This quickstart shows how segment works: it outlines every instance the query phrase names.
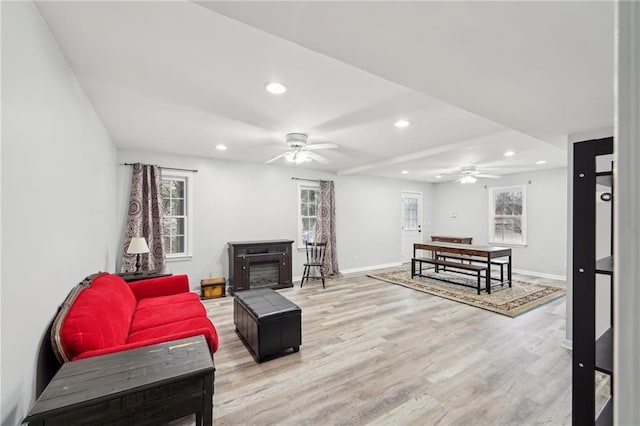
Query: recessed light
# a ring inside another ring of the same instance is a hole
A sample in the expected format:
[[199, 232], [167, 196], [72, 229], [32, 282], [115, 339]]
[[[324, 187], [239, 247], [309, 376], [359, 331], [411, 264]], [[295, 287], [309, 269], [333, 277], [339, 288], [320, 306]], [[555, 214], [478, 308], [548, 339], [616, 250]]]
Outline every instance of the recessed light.
[[538, 165], [540, 165], [548, 163], [544, 160], [540, 160], [535, 163]]
[[504, 156], [509, 157], [513, 156], [514, 154], [515, 156], [515, 152], [513, 151], [506, 151], [504, 154]]
[[403, 174], [407, 174], [410, 173], [406, 170], [402, 170], [401, 173]]
[[217, 146], [216, 144], [216, 149], [220, 151], [224, 151], [227, 150], [227, 146], [223, 144], [218, 144]]
[[394, 127], [395, 126], [399, 128], [404, 128], [408, 127], [411, 123], [409, 121], [402, 119], [404, 120], [399, 120], [394, 123]]
[[441, 179], [442, 177], [442, 175], [436, 175], [435, 178], [437, 179]]
[[277, 95], [285, 93], [287, 90], [286, 86], [281, 83], [277, 82], [272, 82], [268, 84], [267, 83], [266, 90], [269, 92]]

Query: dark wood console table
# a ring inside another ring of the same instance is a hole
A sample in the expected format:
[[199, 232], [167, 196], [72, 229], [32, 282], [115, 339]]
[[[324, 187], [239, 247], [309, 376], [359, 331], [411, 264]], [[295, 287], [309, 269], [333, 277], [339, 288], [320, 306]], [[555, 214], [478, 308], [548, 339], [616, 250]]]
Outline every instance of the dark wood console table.
[[468, 244], [472, 244], [472, 237], [467, 237], [445, 236], [431, 236], [431, 240], [435, 242], [447, 242], [451, 243]]
[[292, 248], [293, 240], [266, 240], [262, 241], [244, 241], [228, 242], [229, 256], [229, 291], [232, 296], [237, 291], [259, 288], [268, 288], [279, 289], [293, 286], [292, 275]]
[[166, 266], [162, 269], [153, 271], [143, 271], [138, 273], [134, 272], [119, 273], [114, 275], [117, 275], [124, 279], [128, 283], [148, 279], [169, 276], [173, 275], [171, 270]]
[[25, 419], [31, 425], [70, 425], [85, 424], [140, 425], [163, 424], [196, 413], [196, 425], [212, 425], [214, 367], [211, 354], [203, 335], [141, 348], [65, 363], [42, 393]]

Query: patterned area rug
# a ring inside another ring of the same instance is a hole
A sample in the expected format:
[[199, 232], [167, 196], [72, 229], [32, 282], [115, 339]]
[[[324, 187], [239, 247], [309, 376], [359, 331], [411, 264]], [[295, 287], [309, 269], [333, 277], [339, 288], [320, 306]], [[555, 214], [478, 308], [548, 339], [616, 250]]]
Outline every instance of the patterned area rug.
[[[563, 281], [543, 279], [513, 273], [513, 287], [503, 286], [492, 287], [492, 295], [483, 291], [479, 296], [475, 289], [445, 282], [427, 277], [436, 275], [434, 271], [423, 271], [424, 278], [416, 276], [412, 280], [410, 268], [403, 267], [393, 270], [367, 275], [377, 279], [480, 308], [511, 317], [515, 317], [565, 295], [565, 289], [561, 287], [545, 285], [534, 282], [539, 281], [553, 282], [557, 285], [564, 285]], [[455, 282], [464, 282], [475, 287], [477, 282], [475, 278], [453, 273], [441, 272], [437, 275]]]

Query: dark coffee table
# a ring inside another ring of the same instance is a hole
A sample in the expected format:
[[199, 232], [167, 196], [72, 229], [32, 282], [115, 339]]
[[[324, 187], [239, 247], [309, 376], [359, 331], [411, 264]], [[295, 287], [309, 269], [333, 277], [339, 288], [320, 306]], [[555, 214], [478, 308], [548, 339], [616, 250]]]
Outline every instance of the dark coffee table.
[[214, 367], [212, 357], [203, 335], [132, 350], [65, 363], [42, 393], [25, 419], [31, 425], [70, 425], [85, 424], [140, 425], [162, 424], [195, 413], [197, 425], [212, 425]]
[[268, 288], [263, 288], [236, 292], [234, 298], [234, 322], [236, 330], [258, 362], [291, 348], [297, 353], [301, 344], [301, 309], [294, 303], [272, 289]]

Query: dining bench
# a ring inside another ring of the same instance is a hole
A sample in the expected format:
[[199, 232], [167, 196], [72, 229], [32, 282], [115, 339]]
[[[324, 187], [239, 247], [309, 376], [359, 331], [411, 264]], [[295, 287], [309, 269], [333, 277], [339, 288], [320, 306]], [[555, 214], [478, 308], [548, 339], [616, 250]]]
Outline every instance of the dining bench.
[[[438, 258], [416, 257], [412, 259], [411, 276], [412, 280], [416, 276], [421, 276], [425, 277], [422, 273], [423, 263], [431, 264], [435, 266], [435, 272], [438, 273], [441, 267], [450, 272], [457, 272], [457, 270], [471, 271], [474, 272], [477, 278], [477, 286], [475, 287], [479, 296], [481, 289], [481, 274], [483, 271], [487, 271], [487, 264], [471, 264], [452, 262]], [[472, 287], [467, 284], [449, 280], [442, 278], [436, 278], [436, 279], [454, 284]], [[456, 268], [453, 270], [448, 270], [444, 268]], [[418, 270], [416, 270], [416, 266], [418, 266]]]
[[[452, 259], [459, 260], [463, 262], [466, 261], [486, 264], [487, 260], [483, 258], [462, 255], [450, 254], [449, 253], [445, 254], [438, 253], [437, 256], [438, 259], [447, 260]], [[504, 282], [504, 267], [509, 265], [509, 261], [505, 259], [491, 259], [491, 265], [495, 265], [500, 267], [500, 283]]]

